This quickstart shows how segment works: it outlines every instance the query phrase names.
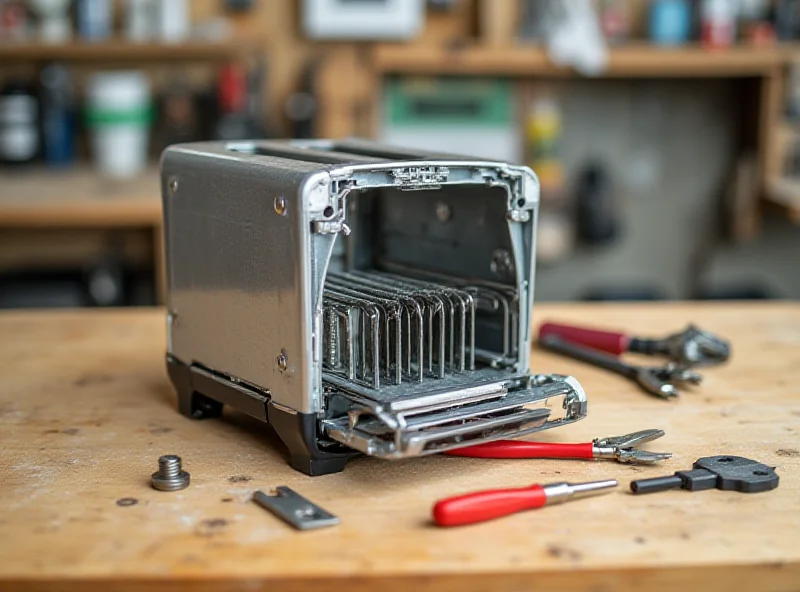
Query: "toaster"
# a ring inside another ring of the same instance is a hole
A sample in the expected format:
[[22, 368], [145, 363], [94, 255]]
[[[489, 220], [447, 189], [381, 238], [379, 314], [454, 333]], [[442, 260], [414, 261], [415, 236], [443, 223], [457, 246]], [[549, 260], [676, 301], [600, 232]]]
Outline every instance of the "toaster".
[[420, 456], [567, 424], [586, 417], [586, 393], [573, 377], [530, 372], [529, 365], [539, 183], [531, 169], [482, 159], [386, 146], [363, 140], [204, 142], [171, 146], [162, 154], [161, 167], [167, 282], [167, 368], [183, 415], [197, 419], [220, 417], [226, 405], [268, 423], [287, 448], [290, 466], [311, 476], [341, 471], [348, 459], [358, 454], [390, 459]]

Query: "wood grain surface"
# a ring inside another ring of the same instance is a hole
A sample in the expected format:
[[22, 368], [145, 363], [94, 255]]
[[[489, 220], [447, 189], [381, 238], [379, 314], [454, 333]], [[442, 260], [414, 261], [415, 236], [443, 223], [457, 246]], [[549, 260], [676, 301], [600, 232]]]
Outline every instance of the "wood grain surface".
[[[455, 51], [445, 46], [432, 47], [381, 43], [374, 46], [371, 56], [373, 68], [382, 73], [425, 74], [488, 74], [498, 76], [576, 76], [575, 69], [553, 64], [544, 48], [525, 44], [496, 46], [478, 44], [459, 47]], [[723, 51], [711, 51], [699, 46], [672, 48], [659, 47], [648, 43], [631, 43], [609, 49], [607, 66], [600, 75], [609, 78], [653, 77], [710, 78], [769, 76], [787, 60], [788, 50], [774, 48], [759, 49], [742, 47], [729, 48]]]
[[0, 228], [73, 228], [160, 227], [162, 218], [158, 169], [150, 168], [140, 175], [131, 179], [117, 180], [105, 178], [88, 168], [77, 168], [73, 170], [58, 171], [37, 169], [13, 175], [7, 174], [2, 177], [3, 191], [0, 201]]
[[[674, 459], [658, 467], [634, 467], [606, 461], [494, 460], [436, 457], [394, 462], [358, 457], [340, 474], [311, 478], [291, 470], [263, 425], [235, 412], [218, 421], [194, 422], [179, 415], [164, 369], [164, 316], [161, 310], [94, 312], [5, 312], [0, 319], [0, 590], [125, 590], [184, 589], [191, 583], [201, 590], [430, 590], [547, 589], [570, 590], [797, 590], [800, 584], [800, 305], [792, 303], [765, 304], [539, 305], [535, 318], [587, 322], [658, 336], [694, 321], [733, 340], [734, 355], [730, 364], [704, 371], [706, 382], [671, 403], [648, 397], [620, 377], [539, 351], [533, 351], [533, 370], [575, 374], [589, 392], [589, 418], [571, 426], [537, 435], [540, 440], [581, 441], [648, 428], [663, 428], [667, 435], [650, 448], [675, 452]], [[617, 477], [623, 486], [611, 494], [458, 529], [438, 529], [430, 524], [430, 507], [437, 498], [479, 488]], [[695, 458], [722, 453], [746, 456], [776, 466], [782, 482], [776, 491], [751, 495], [718, 491], [675, 491], [638, 497], [627, 493], [628, 481], [690, 468]], [[310, 532], [294, 531], [249, 500], [254, 489], [267, 489], [286, 484], [341, 517], [341, 526]], [[148, 484], [159, 454], [180, 454], [193, 479], [190, 488], [174, 494], [155, 491]]]

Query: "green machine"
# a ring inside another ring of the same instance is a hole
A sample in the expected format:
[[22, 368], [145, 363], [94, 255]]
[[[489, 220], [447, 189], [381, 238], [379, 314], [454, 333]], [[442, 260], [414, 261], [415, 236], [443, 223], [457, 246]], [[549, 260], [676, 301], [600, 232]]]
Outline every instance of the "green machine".
[[522, 155], [521, 129], [517, 122], [511, 83], [507, 80], [493, 78], [417, 77], [391, 77], [384, 83], [380, 138], [387, 143], [417, 149], [470, 154], [477, 156], [511, 162], [520, 162]]

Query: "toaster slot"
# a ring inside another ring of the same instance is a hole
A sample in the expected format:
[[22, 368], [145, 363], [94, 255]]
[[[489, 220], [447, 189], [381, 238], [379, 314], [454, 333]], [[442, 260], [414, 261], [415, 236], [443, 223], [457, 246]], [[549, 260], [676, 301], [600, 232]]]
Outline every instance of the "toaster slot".
[[396, 458], [421, 455], [502, 437], [513, 437], [578, 419], [585, 414], [585, 397], [579, 385], [566, 377], [530, 376], [527, 372], [527, 341], [522, 323], [527, 323], [528, 282], [520, 280], [513, 253], [525, 250], [514, 243], [521, 236], [511, 232], [505, 191], [483, 185], [455, 185], [404, 191], [395, 187], [357, 190], [347, 194], [347, 222], [352, 231], [328, 268], [322, 288], [320, 356], [324, 403], [323, 431], [329, 439], [374, 456]]
[[377, 389], [386, 384], [400, 385], [404, 382], [420, 382], [475, 369], [475, 300], [469, 291], [431, 282], [386, 273], [354, 271], [347, 273], [329, 273], [326, 279], [323, 298], [323, 371]]
[[475, 309], [473, 343], [477, 334], [480, 339], [473, 352], [473, 362], [497, 368], [512, 367], [516, 361], [519, 353], [518, 343], [519, 333], [518, 292], [510, 286], [495, 282], [473, 278], [466, 279], [409, 267], [405, 265], [386, 261], [381, 264], [386, 270], [407, 276], [415, 276], [426, 280], [456, 287], [472, 297]]

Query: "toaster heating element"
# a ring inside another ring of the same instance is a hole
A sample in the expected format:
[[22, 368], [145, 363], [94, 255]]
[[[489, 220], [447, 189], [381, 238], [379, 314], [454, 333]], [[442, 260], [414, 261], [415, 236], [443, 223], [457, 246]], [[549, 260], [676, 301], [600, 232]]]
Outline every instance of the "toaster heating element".
[[580, 419], [586, 415], [586, 395], [573, 377], [529, 373], [530, 317], [533, 298], [535, 227], [539, 193], [537, 177], [528, 168], [460, 156], [432, 154], [352, 140], [346, 141], [199, 143], [167, 148], [161, 162], [168, 291], [168, 370], [183, 414], [195, 418], [219, 417], [225, 404], [269, 423], [288, 448], [291, 466], [314, 476], [339, 470], [357, 452], [386, 459], [419, 456], [500, 438], [516, 437]]

